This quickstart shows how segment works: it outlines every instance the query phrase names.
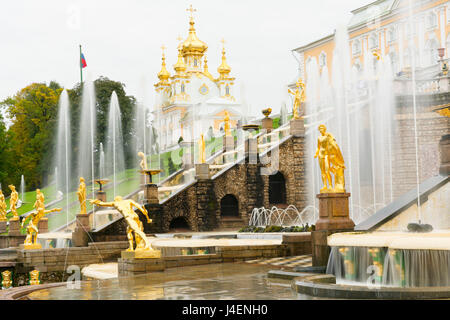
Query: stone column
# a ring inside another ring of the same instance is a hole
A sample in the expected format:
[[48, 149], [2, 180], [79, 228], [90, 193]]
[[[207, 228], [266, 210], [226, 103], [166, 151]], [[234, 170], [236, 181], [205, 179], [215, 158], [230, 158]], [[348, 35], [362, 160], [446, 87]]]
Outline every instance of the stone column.
[[[208, 178], [209, 179], [197, 179], [196, 190], [197, 210], [197, 215], [196, 219], [197, 223], [197, 231], [205, 231], [210, 230], [217, 226], [216, 219], [216, 213], [215, 208], [210, 208], [210, 202], [214, 200], [211, 194], [213, 188], [213, 184], [212, 180]], [[193, 228], [196, 226], [192, 226]]]
[[233, 136], [224, 136], [223, 139], [223, 152], [230, 151], [234, 150], [235, 147], [234, 138]]
[[8, 235], [13, 236], [17, 236], [21, 235], [21, 228], [20, 221], [18, 220], [14, 220], [10, 219], [9, 222], [9, 230]]
[[72, 245], [75, 247], [87, 247], [88, 245], [89, 239], [88, 232], [90, 231], [89, 216], [88, 214], [77, 214], [76, 219], [76, 227], [73, 233], [72, 234]]
[[315, 225], [315, 231], [311, 233], [312, 237], [313, 266], [326, 266], [329, 257], [330, 249], [327, 244], [327, 237], [332, 234], [338, 232], [352, 231], [354, 228], [354, 222], [349, 217], [349, 209], [348, 198], [350, 197], [350, 193], [321, 193], [316, 196], [319, 200], [319, 219]]
[[439, 170], [440, 175], [450, 175], [450, 134], [448, 134], [443, 136], [442, 137], [439, 142], [439, 146], [441, 163]]
[[300, 119], [292, 119], [290, 123], [290, 133], [293, 135], [292, 140], [293, 164], [294, 182], [295, 189], [290, 191], [294, 195], [293, 199], [293, 203], [299, 211], [303, 210], [306, 206], [307, 202], [307, 184], [308, 182], [306, 178], [306, 154], [305, 149], [306, 139], [305, 134], [304, 119], [302, 118]]
[[144, 204], [159, 204], [158, 190], [158, 186], [156, 184], [150, 183], [146, 183], [144, 186]]
[[7, 220], [0, 220], [0, 233], [4, 233], [7, 232]]
[[304, 119], [302, 118], [298, 119], [292, 119], [290, 122], [290, 134], [294, 136], [295, 137], [304, 137], [305, 135]]
[[196, 164], [195, 167], [196, 174], [195, 179], [197, 180], [201, 180], [210, 179], [210, 175], [209, 164], [205, 163], [201, 163], [203, 164]]
[[264, 117], [262, 121], [262, 129], [265, 129], [269, 134], [273, 129], [273, 119], [269, 118], [270, 117]]
[[186, 142], [184, 141], [180, 143], [180, 145], [183, 149], [184, 147], [183, 156], [183, 168], [187, 170], [188, 169], [192, 168], [194, 165], [194, 157], [193, 146], [193, 142]]
[[38, 229], [40, 234], [43, 233], [48, 233], [48, 218], [45, 218], [45, 217], [41, 219], [38, 224]]
[[96, 199], [101, 200], [99, 201], [105, 202], [107, 201], [106, 192], [104, 191], [97, 190], [96, 192], [95, 190], [95, 195]]

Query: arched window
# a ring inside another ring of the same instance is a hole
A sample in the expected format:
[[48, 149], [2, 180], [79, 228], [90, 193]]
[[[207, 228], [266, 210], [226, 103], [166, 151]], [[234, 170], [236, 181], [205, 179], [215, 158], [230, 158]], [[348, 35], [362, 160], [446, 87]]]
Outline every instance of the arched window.
[[230, 93], [229, 86], [227, 85], [225, 89], [226, 91], [226, 95], [229, 95]]
[[194, 67], [198, 66], [197, 65], [197, 59], [194, 59]]
[[425, 21], [427, 30], [428, 29], [435, 29], [437, 26], [437, 15], [433, 12], [429, 12], [426, 17], [426, 21]]
[[425, 59], [426, 65], [430, 66], [435, 64], [438, 63], [439, 56], [438, 54], [438, 50], [437, 50], [439, 46], [437, 41], [435, 40], [437, 39], [432, 39], [428, 40], [425, 46]]
[[181, 92], [184, 93], [185, 91], [185, 86], [183, 82], [181, 85]]
[[285, 204], [286, 202], [286, 184], [285, 179], [282, 173], [278, 171], [276, 174], [272, 175], [269, 176], [269, 203], [272, 204]]
[[361, 44], [359, 40], [354, 40], [352, 46], [352, 51], [353, 55], [359, 55], [361, 51]]
[[326, 66], [327, 64], [327, 55], [326, 53], [322, 51], [319, 56], [319, 66], [322, 67]]
[[398, 31], [396, 26], [392, 26], [388, 31], [387, 34], [387, 38], [388, 42], [395, 42], [397, 39], [398, 35]]
[[376, 34], [374, 34], [369, 37], [369, 48], [372, 49], [378, 48], [378, 39]]
[[239, 215], [239, 210], [238, 201], [234, 195], [228, 194], [222, 198], [220, 202], [221, 214], [222, 217], [238, 217]]

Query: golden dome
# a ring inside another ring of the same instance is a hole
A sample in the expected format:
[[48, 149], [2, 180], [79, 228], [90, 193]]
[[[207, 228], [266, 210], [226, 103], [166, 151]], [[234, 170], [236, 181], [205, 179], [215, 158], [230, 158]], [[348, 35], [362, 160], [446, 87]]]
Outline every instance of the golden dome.
[[181, 47], [179, 50], [178, 59], [177, 63], [173, 66], [177, 74], [181, 74], [182, 73], [186, 70], [186, 66], [184, 62], [181, 50]]
[[165, 57], [164, 53], [163, 52], [162, 61], [162, 65], [161, 70], [158, 74], [158, 77], [161, 81], [163, 83], [167, 82], [170, 76], [170, 74], [166, 68]]
[[183, 43], [182, 46], [182, 50], [183, 56], [190, 55], [203, 55], [203, 54], [207, 49], [208, 48], [206, 44], [197, 37], [194, 26], [194, 21], [192, 16], [190, 19], [190, 25], [189, 34], [187, 38]]
[[225, 54], [225, 50], [223, 46], [222, 55], [222, 62], [220, 66], [219, 66], [217, 70], [220, 75], [221, 78], [224, 78], [228, 76], [228, 75], [231, 71], [231, 67], [227, 64]]

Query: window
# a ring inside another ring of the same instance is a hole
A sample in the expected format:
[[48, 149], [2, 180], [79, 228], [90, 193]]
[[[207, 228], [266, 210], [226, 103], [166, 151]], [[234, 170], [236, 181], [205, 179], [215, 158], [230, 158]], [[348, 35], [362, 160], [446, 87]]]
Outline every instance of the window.
[[319, 56], [319, 66], [322, 67], [326, 66], [327, 64], [327, 57], [326, 53], [322, 51]]
[[398, 67], [398, 61], [397, 54], [393, 51], [391, 52], [390, 52], [388, 56], [390, 60], [391, 64], [392, 72], [395, 73], [399, 72]]
[[355, 40], [353, 43], [352, 48], [353, 55], [356, 55], [360, 54], [361, 50], [361, 44], [359, 40]]
[[424, 48], [425, 54], [425, 61], [428, 66], [434, 65], [434, 64], [438, 63], [439, 57], [437, 48], [439, 47], [438, 43], [436, 39], [431, 39], [426, 42], [425, 49]]
[[437, 15], [433, 12], [429, 12], [431, 13], [428, 13], [425, 19], [426, 28], [429, 29], [435, 29], [437, 26]]
[[184, 93], [185, 91], [185, 86], [183, 82], [181, 85], [181, 92]]
[[198, 66], [197, 65], [197, 59], [194, 59], [194, 67]]
[[355, 63], [354, 61], [353, 67], [358, 73], [362, 71], [361, 64], [359, 60], [355, 60]]
[[378, 48], [378, 39], [376, 34], [374, 34], [369, 37], [369, 48], [372, 49]]
[[393, 42], [397, 40], [398, 36], [398, 32], [397, 28], [393, 26], [394, 27], [389, 28], [388, 32], [387, 33], [387, 38], [388, 42]]
[[229, 87], [227, 84], [226, 89], [226, 95], [229, 95], [230, 93]]

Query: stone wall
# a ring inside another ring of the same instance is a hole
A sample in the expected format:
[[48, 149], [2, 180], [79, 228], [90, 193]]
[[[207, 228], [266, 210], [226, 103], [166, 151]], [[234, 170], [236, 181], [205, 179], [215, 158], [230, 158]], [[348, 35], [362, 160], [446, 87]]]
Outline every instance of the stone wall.
[[[419, 178], [420, 182], [438, 174], [441, 160], [439, 150], [439, 142], [442, 136], [450, 133], [450, 118], [444, 117], [433, 111], [436, 106], [450, 103], [450, 92], [439, 94], [430, 94], [418, 95], [416, 98], [416, 114], [418, 138], [419, 172]], [[399, 196], [412, 189], [416, 186], [416, 169], [414, 120], [413, 111], [413, 102], [411, 96], [398, 96], [396, 103], [397, 105], [395, 117], [395, 130], [392, 138], [394, 154], [393, 168], [394, 198]]]

